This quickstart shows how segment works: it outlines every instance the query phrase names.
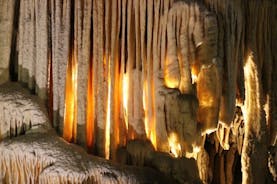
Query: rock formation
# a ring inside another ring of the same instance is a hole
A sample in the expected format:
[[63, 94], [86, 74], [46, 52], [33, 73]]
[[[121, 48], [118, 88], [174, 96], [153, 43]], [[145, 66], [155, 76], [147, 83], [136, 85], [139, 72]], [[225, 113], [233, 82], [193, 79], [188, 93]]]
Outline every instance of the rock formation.
[[[2, 138], [22, 134], [34, 125], [47, 126], [51, 125], [66, 141], [80, 145], [90, 153], [116, 161], [130, 164], [147, 165], [172, 176], [179, 182], [185, 182], [186, 178], [179, 177], [179, 170], [187, 172], [185, 167], [174, 165], [175, 161], [159, 155], [159, 152], [169, 153], [174, 157], [185, 157], [195, 159], [200, 177], [203, 183], [233, 183], [237, 182], [250, 183], [276, 182], [276, 172], [277, 110], [277, 55], [275, 51], [277, 47], [277, 3], [273, 0], [87, 0], [76, 1], [72, 0], [23, 0], [13, 1], [0, 0], [0, 84], [5, 84], [0, 87], [0, 134]], [[27, 91], [18, 93], [21, 89], [18, 84], [5, 83], [11, 81], [17, 81], [38, 97], [31, 96]], [[141, 141], [151, 143], [146, 152], [140, 148]], [[159, 158], [167, 159], [169, 164], [159, 165]], [[128, 162], [126, 155], [139, 161]], [[43, 110], [37, 112], [43, 105], [49, 111]], [[172, 169], [163, 170], [172, 163]], [[43, 101], [37, 106], [37, 98]], [[46, 123], [47, 115], [50, 120]], [[0, 151], [6, 147], [2, 146]]]

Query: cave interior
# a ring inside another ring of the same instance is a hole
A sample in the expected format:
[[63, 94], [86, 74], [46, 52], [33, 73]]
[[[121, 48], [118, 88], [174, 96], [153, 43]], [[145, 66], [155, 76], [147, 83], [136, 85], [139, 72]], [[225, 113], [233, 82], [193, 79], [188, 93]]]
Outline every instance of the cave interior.
[[248, 184], [277, 183], [277, 68], [277, 0], [63, 0], [0, 0], [0, 183], [7, 184], [50, 183], [64, 184], [71, 183], [200, 183], [207, 184], [214, 183], [226, 184], [239, 183]]

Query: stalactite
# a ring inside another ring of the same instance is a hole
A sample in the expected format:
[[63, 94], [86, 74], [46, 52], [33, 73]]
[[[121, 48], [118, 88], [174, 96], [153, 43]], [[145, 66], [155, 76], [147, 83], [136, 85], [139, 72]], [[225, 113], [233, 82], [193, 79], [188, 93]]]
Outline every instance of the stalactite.
[[36, 66], [34, 75], [35, 81], [36, 92], [39, 97], [43, 99], [47, 99], [47, 78], [49, 77], [47, 71], [48, 73], [48, 32], [48, 8], [47, 10], [48, 2], [46, 1], [40, 0], [36, 0], [38, 1], [35, 1], [35, 17], [36, 15], [35, 24], [35, 38], [36, 38], [35, 42], [36, 50], [35, 49]]
[[[131, 38], [134, 45], [132, 47], [132, 55], [134, 60], [132, 65], [131, 63], [130, 67], [132, 68], [132, 76], [130, 79], [131, 85], [130, 83], [130, 88], [132, 88], [133, 98], [133, 115], [134, 119], [131, 121], [134, 121], [133, 127], [132, 127], [138, 135], [134, 137], [136, 138], [143, 137], [144, 135], [144, 126], [142, 116], [143, 118], [143, 101], [142, 96], [143, 92], [142, 81], [142, 59], [140, 53], [141, 53], [140, 42], [140, 7], [139, 5], [140, 1], [138, 0], [134, 0], [132, 6], [132, 10], [128, 10], [133, 12], [132, 13], [132, 18], [131, 20], [133, 21], [130, 26], [133, 27], [130, 31], [133, 31], [129, 33], [133, 35]], [[137, 85], [133, 85], [136, 84], [137, 82]]]
[[74, 41], [77, 57], [76, 55], [77, 61], [77, 82], [76, 80], [77, 86], [77, 127], [77, 140], [78, 144], [85, 146], [86, 142], [86, 128], [87, 116], [86, 118], [87, 107], [93, 102], [87, 102], [88, 80], [88, 76], [90, 64], [91, 48], [91, 40], [90, 35], [92, 28], [91, 21], [92, 5], [92, 1], [76, 1], [74, 9], [75, 16], [74, 35]]
[[126, 58], [127, 56], [126, 52], [127, 46], [127, 40], [126, 35], [127, 29], [126, 23], [127, 25], [127, 11], [126, 13], [127, 6], [127, 2], [126, 0], [122, 0], [121, 6], [121, 12], [122, 10], [121, 17], [121, 21], [120, 36], [121, 40], [120, 47], [120, 74], [122, 82], [122, 102], [121, 115], [121, 119], [124, 119], [124, 125], [122, 122], [121, 125], [122, 130], [120, 133], [120, 137], [123, 137], [122, 144], [126, 144], [127, 141], [129, 137], [128, 138], [129, 120], [129, 91], [130, 81], [129, 83], [130, 78], [128, 73], [127, 72]]
[[111, 117], [112, 117], [112, 104], [113, 102], [111, 97], [113, 92], [111, 88], [111, 76], [112, 78], [111, 72], [112, 68], [111, 51], [111, 21], [112, 17], [111, 16], [112, 12], [112, 8], [111, 6], [112, 2], [108, 0], [104, 0], [104, 31], [103, 38], [104, 36], [104, 62], [104, 79], [103, 84], [106, 91], [106, 97], [104, 102], [105, 112], [105, 127], [104, 131], [105, 139], [105, 158], [108, 159], [110, 158], [110, 146], [111, 138], [110, 140], [111, 128], [111, 124], [113, 120]]
[[[153, 0], [147, 1], [146, 10], [147, 17], [146, 22], [147, 27], [146, 34], [147, 39], [146, 44], [146, 60], [144, 64], [142, 67], [145, 72], [145, 76], [144, 81], [146, 84], [144, 93], [146, 98], [145, 103], [146, 108], [144, 109], [145, 113], [144, 122], [145, 120], [145, 131], [147, 138], [151, 140], [151, 136], [155, 136], [154, 118], [153, 105], [152, 87], [153, 62], [153, 15], [153, 4], [154, 4]], [[156, 143], [151, 142], [154, 144]]]
[[63, 1], [55, 0], [51, 0], [51, 9], [52, 15], [51, 13], [52, 41], [52, 64], [53, 86], [53, 100], [54, 122], [54, 126], [61, 134], [63, 131], [63, 121], [65, 105], [65, 96], [66, 70], [67, 64], [70, 58], [69, 56], [71, 51], [70, 50], [70, 26], [71, 4], [70, 0]]
[[13, 22], [15, 9], [15, 2], [14, 0], [10, 1], [1, 0], [0, 3], [0, 8], [1, 6], [0, 13], [0, 22], [1, 26], [0, 31], [0, 41], [1, 39], [0, 46], [0, 84], [2, 84], [5, 82], [9, 81], [9, 73], [10, 53], [12, 52], [11, 48], [13, 31]]
[[34, 70], [36, 66], [35, 43], [36, 39], [35, 34], [35, 9], [34, 5], [33, 0], [29, 0], [21, 3], [20, 10], [20, 14], [21, 14], [20, 18], [19, 27], [19, 54], [18, 63], [19, 67], [18, 71], [19, 75], [18, 74], [19, 81], [21, 81], [25, 83], [32, 90], [34, 90], [35, 86], [34, 79], [35, 73], [34, 75]]
[[98, 57], [95, 57], [97, 66], [97, 73], [94, 75], [98, 77], [94, 80], [96, 80], [96, 85], [94, 86], [97, 86], [96, 93], [96, 114], [97, 124], [96, 137], [97, 141], [96, 142], [96, 146], [97, 154], [100, 156], [104, 157], [105, 155], [105, 122], [106, 122], [105, 118], [105, 114], [106, 110], [105, 111], [106, 104], [105, 106], [106, 94], [107, 88], [104, 87], [104, 76], [105, 78], [104, 69], [104, 60], [106, 60], [104, 50], [104, 17], [104, 4], [103, 0], [99, 1], [95, 1], [94, 6], [92, 7], [96, 7], [93, 11], [97, 16], [95, 17], [97, 22], [97, 30], [96, 34], [93, 35], [95, 39], [94, 38], [96, 45], [95, 45], [97, 48], [94, 53]]
[[[222, 85], [222, 92], [220, 108], [219, 121], [228, 126], [229, 126], [234, 116], [235, 111], [236, 89], [237, 76], [240, 76], [241, 74], [237, 72], [238, 65], [242, 62], [244, 53], [244, 26], [245, 24], [243, 19], [244, 7], [244, 1], [227, 1], [221, 2], [217, 0], [204, 0], [208, 7], [217, 13], [217, 18], [219, 21], [219, 33], [220, 42], [217, 48], [218, 52], [218, 56], [223, 59], [222, 65], [223, 69], [222, 72], [224, 85]], [[240, 92], [243, 98], [243, 86], [238, 79], [238, 84]]]
[[161, 77], [163, 73], [163, 69], [161, 66], [163, 62], [162, 57], [161, 49], [162, 45], [162, 31], [165, 30], [165, 26], [163, 26], [165, 17], [163, 16], [168, 9], [167, 5], [169, 4], [169, 1], [154, 1], [154, 17], [160, 17], [155, 19], [154, 20], [153, 50], [153, 86], [154, 94], [153, 92], [154, 104], [154, 109], [155, 129], [156, 147], [159, 151], [163, 151], [168, 152], [169, 148], [168, 134], [167, 130], [165, 109], [165, 94], [162, 94], [165, 92], [164, 81]]
[[48, 23], [47, 19], [48, 7], [48, 2], [42, 1], [36, 0], [38, 1], [29, 0], [31, 1], [25, 1], [20, 4], [19, 36], [18, 43], [19, 47], [18, 68], [19, 66], [18, 77], [19, 81], [26, 83], [29, 88], [35, 92], [40, 98], [45, 99], [47, 98], [47, 81], [48, 75], [47, 71], [48, 65]]
[[94, 65], [93, 65], [91, 60], [90, 59], [89, 65], [88, 78], [88, 82], [87, 87], [88, 85], [87, 95], [87, 99], [86, 118], [86, 146], [89, 153], [93, 153], [95, 141], [95, 98], [93, 85], [94, 79], [93, 73]]
[[63, 131], [63, 138], [69, 142], [75, 142], [76, 144], [77, 138], [76, 136], [77, 122], [77, 81], [78, 66], [77, 64], [76, 51], [72, 50], [70, 58], [67, 65], [66, 77], [65, 94], [65, 108], [64, 112]]
[[[169, 152], [172, 157], [185, 157], [197, 159], [200, 177], [204, 183], [216, 182], [225, 183], [237, 182], [234, 169], [241, 155], [243, 183], [271, 181], [262, 177], [273, 175], [272, 182], [275, 176], [273, 152], [266, 154], [269, 146], [275, 147], [277, 138], [276, 129], [276, 66], [276, 27], [274, 23], [277, 5], [274, 1], [212, 0], [182, 1], [170, 0], [95, 0], [91, 1], [55, 0], [48, 1], [38, 0], [29, 0], [17, 2], [0, 0], [0, 84], [8, 81], [10, 70], [10, 77], [22, 83], [43, 100], [49, 99], [49, 109], [54, 128], [69, 142], [74, 142], [86, 148], [90, 152], [109, 159], [116, 160], [120, 151], [124, 152], [121, 161], [127, 164], [130, 154], [135, 165], [147, 165], [162, 170], [166, 166], [170, 167], [166, 172], [176, 172], [174, 178], [178, 181], [184, 181], [181, 171], [187, 171], [180, 166], [182, 158], [171, 159], [169, 155], [162, 156], [157, 151]], [[7, 109], [0, 106], [0, 127], [1, 138], [16, 135], [25, 132], [24, 128], [30, 129], [27, 121], [34, 121], [30, 114], [20, 116], [19, 111], [12, 112], [9, 103]], [[142, 151], [145, 141], [151, 149], [150, 153]], [[60, 182], [80, 180], [74, 178], [67, 178], [62, 176]], [[161, 157], [166, 160], [165, 166], [158, 162]], [[46, 176], [40, 181], [51, 182]], [[143, 144], [136, 147], [137, 142], [142, 140]], [[9, 96], [2, 95], [5, 100], [10, 100]], [[35, 183], [39, 178], [30, 178]], [[116, 182], [113, 178], [104, 181]], [[1, 98], [0, 103], [7, 105]], [[19, 20], [18, 33], [16, 26]]]

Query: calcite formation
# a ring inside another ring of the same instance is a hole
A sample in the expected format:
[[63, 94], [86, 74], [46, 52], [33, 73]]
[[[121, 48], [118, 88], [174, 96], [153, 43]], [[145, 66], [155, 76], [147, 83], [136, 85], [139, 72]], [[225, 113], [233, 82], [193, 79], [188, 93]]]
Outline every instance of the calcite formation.
[[13, 35], [14, 11], [14, 7], [15, 1], [13, 1], [13, 0], [9, 2], [4, 0], [1, 0], [0, 3], [1, 8], [0, 15], [1, 28], [0, 29], [0, 41], [1, 39], [0, 46], [0, 84], [1, 84], [8, 81], [9, 79], [9, 66], [11, 54], [12, 42]]
[[43, 102], [36, 96], [31, 94], [28, 90], [23, 88], [20, 84], [8, 82], [9, 83], [2, 84], [0, 88], [0, 140], [7, 137], [11, 137], [18, 136], [24, 134], [30, 130], [38, 129], [42, 127], [47, 130], [50, 129], [50, 124], [47, 111]]
[[[118, 162], [140, 165], [147, 165], [170, 175], [174, 175], [174, 168], [184, 169], [166, 156], [159, 156], [159, 152], [169, 153], [175, 157], [189, 157], [197, 160], [199, 176], [203, 183], [256, 183], [276, 183], [276, 171], [277, 113], [277, 56], [275, 51], [277, 47], [277, 3], [273, 0], [126, 0], [48, 0], [26, 0], [10, 1], [0, 0], [0, 84], [5, 83], [0, 89], [0, 138], [16, 136], [36, 127], [40, 130], [48, 130], [50, 125], [67, 141], [79, 144], [89, 152]], [[6, 83], [12, 80], [16, 81], [28, 88], [23, 90], [16, 84]], [[170, 160], [164, 165], [158, 163], [160, 157]], [[182, 182], [186, 181], [176, 171], [177, 181]], [[125, 159], [126, 154], [134, 160], [130, 163]], [[172, 163], [169, 170], [162, 169]], [[7, 166], [5, 173], [11, 173]], [[27, 90], [31, 91], [34, 95], [28, 94]], [[36, 97], [43, 101], [38, 102]]]
[[16, 184], [23, 183], [74, 183], [139, 183], [174, 183], [174, 181], [161, 174], [161, 173], [149, 168], [140, 168], [115, 164], [102, 158], [89, 155], [86, 152], [75, 145], [69, 144], [56, 135], [53, 131], [46, 131], [42, 133], [33, 132], [10, 140], [5, 140], [0, 143], [0, 152], [1, 156], [0, 161], [0, 183], [12, 183]]
[[104, 159], [87, 154], [84, 150], [77, 146], [66, 142], [55, 133], [54, 129], [50, 128], [50, 124], [45, 107], [40, 99], [36, 96], [32, 95], [18, 83], [6, 83], [1, 86], [0, 90], [1, 124], [0, 128], [1, 132], [0, 154], [0, 183], [64, 183], [157, 183], [162, 183], [175, 182], [171, 178], [166, 176], [162, 173], [149, 168], [126, 166], [113, 163]]

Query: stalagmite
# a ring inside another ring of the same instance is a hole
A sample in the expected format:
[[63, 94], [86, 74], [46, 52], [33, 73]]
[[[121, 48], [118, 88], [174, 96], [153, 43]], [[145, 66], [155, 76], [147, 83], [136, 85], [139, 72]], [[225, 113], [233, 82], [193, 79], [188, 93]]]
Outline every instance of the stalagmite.
[[257, 61], [255, 62], [254, 58], [253, 53], [249, 53], [245, 62], [244, 68], [245, 80], [245, 98], [243, 114], [245, 121], [245, 132], [243, 145], [242, 152], [242, 172], [243, 176], [242, 181], [244, 184], [249, 183], [253, 183], [254, 181], [258, 183], [264, 183], [265, 181], [266, 157], [266, 128], [265, 115], [261, 108], [262, 102], [261, 78], [261, 74], [258, 65]]
[[232, 137], [230, 138], [235, 139], [230, 141], [234, 141], [237, 146], [237, 150], [239, 154], [241, 154], [243, 145], [244, 133], [244, 121], [242, 112], [241, 107], [236, 107], [236, 112], [235, 117], [232, 123], [233, 128], [231, 130]]
[[225, 164], [225, 172], [226, 174], [225, 181], [227, 184], [231, 184], [234, 183], [234, 170], [233, 166], [234, 167], [236, 152], [237, 151], [236, 147], [232, 146], [228, 152], [226, 153], [224, 162]]
[[204, 184], [209, 183], [211, 182], [212, 176], [211, 176], [212, 174], [209, 167], [210, 167], [209, 155], [208, 154], [205, 150], [205, 149], [202, 148], [198, 154], [197, 157], [197, 163], [199, 171], [199, 174], [200, 178]]

